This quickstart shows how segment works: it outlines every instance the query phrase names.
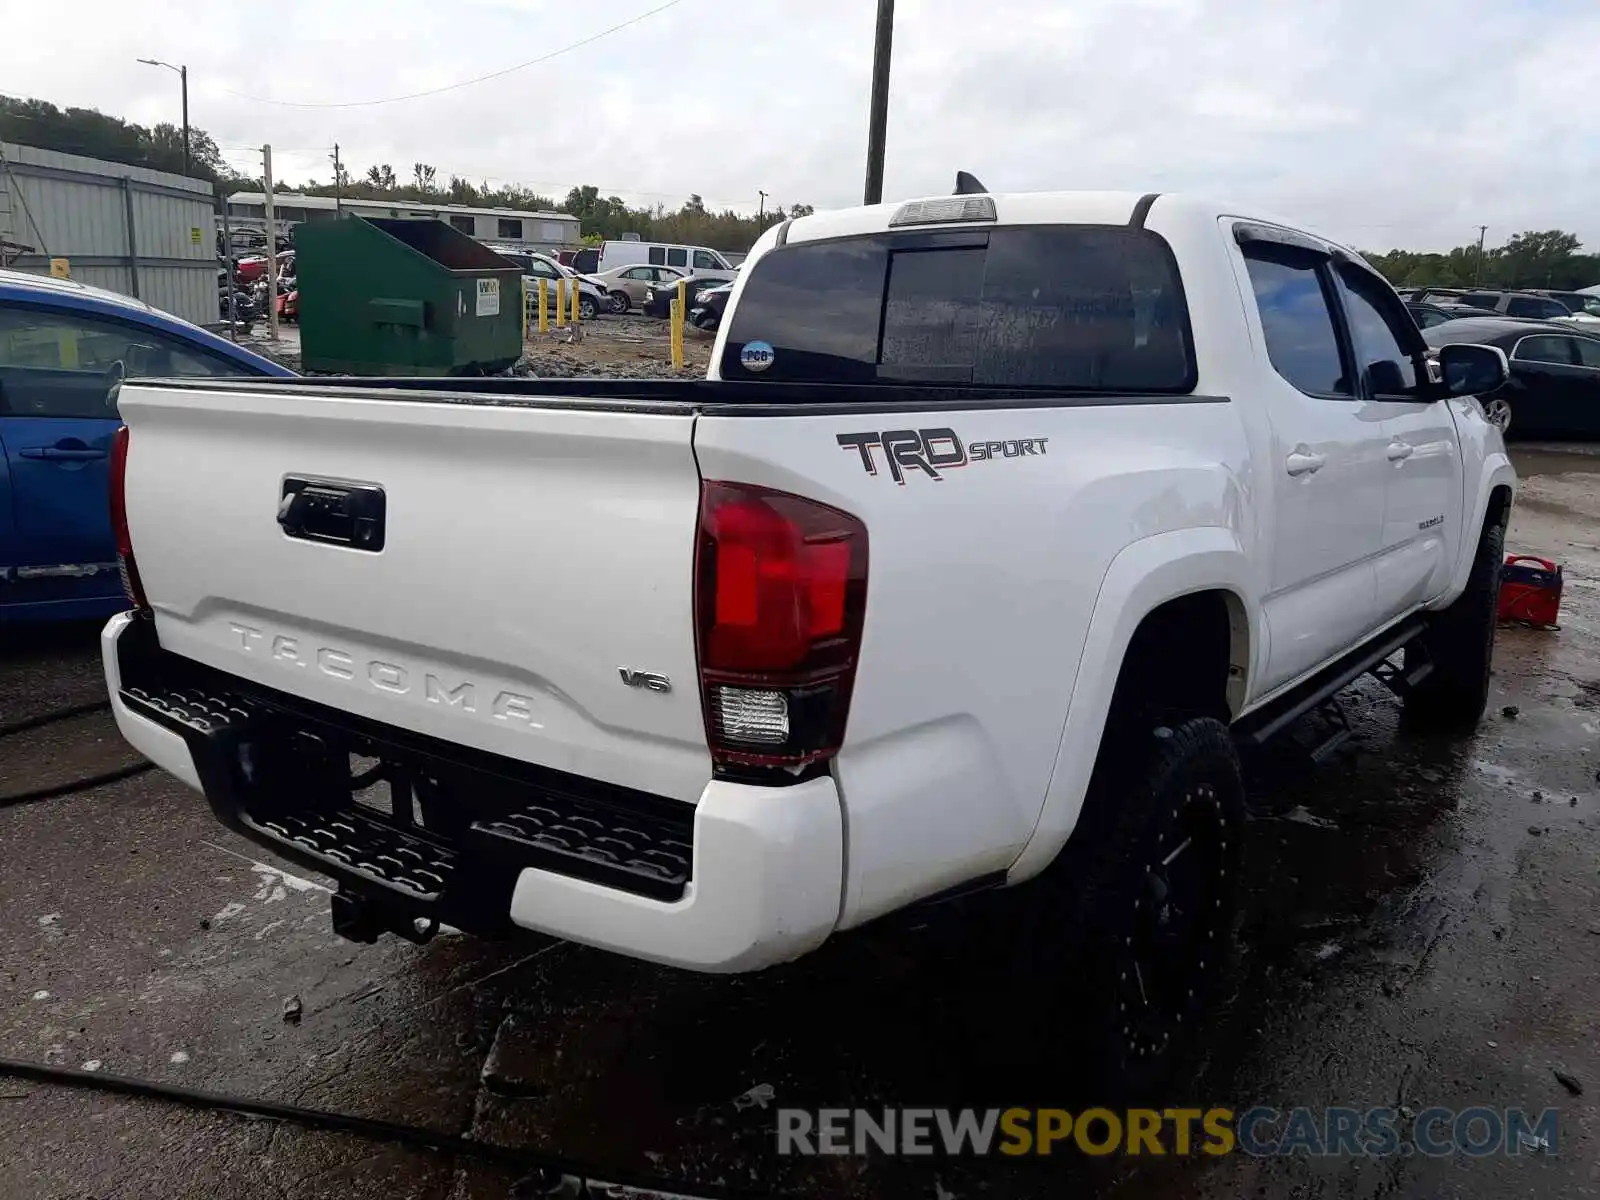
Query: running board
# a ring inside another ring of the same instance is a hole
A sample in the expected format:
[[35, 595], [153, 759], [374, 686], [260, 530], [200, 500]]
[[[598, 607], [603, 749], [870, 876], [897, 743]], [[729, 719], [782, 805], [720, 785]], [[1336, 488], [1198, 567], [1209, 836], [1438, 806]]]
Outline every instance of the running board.
[[1246, 747], [1256, 748], [1264, 745], [1306, 714], [1323, 705], [1362, 675], [1371, 672], [1399, 695], [1432, 671], [1432, 663], [1425, 663], [1409, 674], [1404, 674], [1385, 662], [1426, 630], [1426, 620], [1420, 616], [1414, 616], [1374, 640], [1358, 648], [1294, 687], [1272, 703], [1244, 718], [1234, 726], [1235, 737]]

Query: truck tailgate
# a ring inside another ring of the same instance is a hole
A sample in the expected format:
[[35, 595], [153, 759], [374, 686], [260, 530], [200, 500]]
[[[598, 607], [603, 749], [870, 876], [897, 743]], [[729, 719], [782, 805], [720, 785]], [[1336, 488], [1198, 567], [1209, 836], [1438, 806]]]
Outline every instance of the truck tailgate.
[[[151, 383], [124, 387], [119, 406], [129, 428], [126, 503], [133, 549], [164, 648], [262, 685], [451, 742], [686, 801], [697, 800], [711, 776], [697, 677], [692, 588], [699, 487], [691, 410], [432, 402], [295, 391], [264, 392]], [[318, 517], [293, 537], [278, 521], [280, 503], [302, 480], [336, 497], [351, 484], [382, 488], [382, 548], [308, 539], [303, 532], [333, 529]]]

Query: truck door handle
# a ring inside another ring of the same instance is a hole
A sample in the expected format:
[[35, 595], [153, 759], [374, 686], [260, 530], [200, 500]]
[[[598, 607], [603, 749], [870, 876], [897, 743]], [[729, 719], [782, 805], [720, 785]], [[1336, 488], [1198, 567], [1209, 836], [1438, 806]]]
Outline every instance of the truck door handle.
[[81, 446], [52, 446], [50, 447], [26, 447], [19, 452], [22, 458], [62, 462], [71, 461], [89, 461], [107, 458], [107, 450]]
[[1324, 455], [1298, 449], [1288, 455], [1286, 462], [1288, 474], [1292, 476], [1298, 476], [1315, 473], [1325, 465], [1326, 459]]
[[1387, 458], [1392, 462], [1400, 462], [1410, 457], [1415, 450], [1410, 444], [1397, 440], [1390, 443], [1387, 449]]

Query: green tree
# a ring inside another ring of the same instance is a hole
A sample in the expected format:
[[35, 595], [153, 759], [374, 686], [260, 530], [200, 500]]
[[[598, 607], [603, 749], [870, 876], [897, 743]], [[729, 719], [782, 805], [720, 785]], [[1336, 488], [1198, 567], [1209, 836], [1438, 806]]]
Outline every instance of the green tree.
[[[0, 96], [0, 140], [178, 174], [183, 170], [183, 138], [181, 126], [161, 122], [150, 129], [88, 108], [61, 108], [44, 101]], [[213, 138], [204, 129], [190, 126], [190, 175], [234, 187], [248, 182], [227, 166]]]

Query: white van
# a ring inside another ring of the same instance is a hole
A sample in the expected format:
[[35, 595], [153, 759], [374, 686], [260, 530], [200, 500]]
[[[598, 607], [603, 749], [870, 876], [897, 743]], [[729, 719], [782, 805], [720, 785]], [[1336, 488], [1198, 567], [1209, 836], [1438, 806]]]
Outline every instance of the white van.
[[734, 278], [735, 268], [721, 252], [707, 247], [642, 241], [608, 240], [602, 244], [596, 275], [620, 267], [638, 265], [669, 266], [692, 272], [697, 277], [715, 277]]

